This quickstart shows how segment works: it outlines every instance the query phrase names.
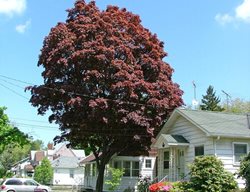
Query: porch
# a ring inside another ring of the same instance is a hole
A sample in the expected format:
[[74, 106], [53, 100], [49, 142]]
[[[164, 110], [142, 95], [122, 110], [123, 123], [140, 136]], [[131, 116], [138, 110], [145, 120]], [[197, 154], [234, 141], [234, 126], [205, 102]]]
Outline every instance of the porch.
[[189, 143], [183, 136], [179, 135], [173, 135], [161, 134], [161, 135], [157, 141], [154, 145], [158, 148], [158, 169], [157, 173], [158, 177], [158, 180], [176, 181], [183, 180], [185, 176], [187, 171], [186, 168], [186, 156], [187, 152], [186, 152], [189, 145]]

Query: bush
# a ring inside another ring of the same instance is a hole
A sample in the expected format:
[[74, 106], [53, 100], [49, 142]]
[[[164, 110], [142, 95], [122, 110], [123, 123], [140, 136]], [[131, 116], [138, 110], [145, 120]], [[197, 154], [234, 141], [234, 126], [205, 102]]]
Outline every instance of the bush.
[[250, 192], [250, 153], [245, 157], [243, 158], [240, 164], [240, 168], [238, 173], [239, 177], [243, 177], [245, 179], [246, 183], [246, 192]]
[[112, 178], [111, 180], [107, 180], [106, 179], [105, 184], [109, 185], [109, 186], [108, 190], [111, 191], [115, 191], [120, 184], [122, 179], [123, 173], [124, 175], [124, 171], [125, 170], [121, 169], [112, 168], [110, 166], [109, 170], [111, 173]]
[[237, 183], [234, 178], [233, 175], [225, 170], [221, 161], [214, 156], [200, 156], [195, 158], [194, 162], [190, 166], [190, 181], [188, 185], [186, 187], [190, 188], [189, 189], [188, 191], [202, 192], [228, 192], [232, 190], [237, 189]]
[[146, 177], [139, 176], [139, 180], [137, 186], [137, 188], [138, 192], [147, 192], [149, 191], [149, 187], [152, 183], [151, 179], [149, 179], [151, 178], [146, 176]]
[[35, 168], [34, 179], [40, 183], [43, 184], [50, 184], [53, 178], [53, 170], [51, 166], [50, 161], [46, 158], [44, 158], [41, 163], [41, 165], [39, 165]]

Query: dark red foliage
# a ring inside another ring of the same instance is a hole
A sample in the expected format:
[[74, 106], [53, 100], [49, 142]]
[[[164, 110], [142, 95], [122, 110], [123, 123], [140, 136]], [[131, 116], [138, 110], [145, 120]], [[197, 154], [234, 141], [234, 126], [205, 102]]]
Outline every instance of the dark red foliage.
[[163, 42], [159, 41], [156, 35], [152, 34], [141, 25], [139, 16], [114, 6], [110, 6], [104, 11], [99, 11], [94, 2], [86, 3], [82, 0], [76, 2], [73, 9], [68, 10], [68, 18], [65, 23], [60, 23], [52, 29], [45, 39], [37, 65], [45, 67], [42, 75], [44, 79], [44, 84], [31, 89], [32, 94], [31, 103], [38, 108], [39, 113], [43, 114], [48, 110], [53, 111], [49, 121], [54, 121], [59, 124], [64, 137], [74, 145], [90, 146], [93, 151], [113, 154], [130, 149], [132, 144], [134, 150], [144, 152], [149, 149], [152, 137], [159, 131], [164, 121], [172, 110], [183, 104], [181, 97], [183, 93], [177, 84], [172, 82], [171, 76], [174, 70], [162, 59], [167, 55], [163, 48]]

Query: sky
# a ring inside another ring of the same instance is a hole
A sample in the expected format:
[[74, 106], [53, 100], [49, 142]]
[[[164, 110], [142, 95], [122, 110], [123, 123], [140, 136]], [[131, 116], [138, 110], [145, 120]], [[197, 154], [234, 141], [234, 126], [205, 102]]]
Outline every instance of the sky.
[[[173, 81], [179, 84], [184, 93], [183, 98], [186, 106], [190, 106], [194, 98], [199, 102], [210, 84], [213, 86], [217, 96], [221, 98], [222, 103], [226, 101], [226, 96], [222, 91], [230, 95], [231, 99], [239, 98], [250, 101], [250, 0], [209, 0], [204, 1], [196, 0], [158, 0], [154, 2], [147, 0], [135, 0], [131, 1], [119, 0], [95, 0], [99, 9], [103, 10], [109, 5], [115, 5], [139, 15], [142, 21], [142, 25], [157, 35], [160, 40], [164, 42], [164, 48], [168, 55], [164, 60], [169, 63], [174, 70]], [[31, 135], [35, 139], [41, 139], [46, 144], [53, 141], [53, 137], [60, 134], [57, 125], [48, 123], [48, 115], [42, 116], [37, 116], [37, 109], [29, 104], [30, 92], [24, 92], [25, 86], [42, 84], [43, 80], [41, 76], [42, 68], [37, 66], [38, 57], [45, 37], [49, 34], [50, 29], [60, 22], [65, 22], [67, 15], [66, 10], [74, 5], [75, 0], [42, 0], [38, 1], [26, 0], [0, 0], [0, 106], [7, 106], [6, 112], [11, 122], [22, 131]], [[196, 88], [194, 93], [194, 83]]]

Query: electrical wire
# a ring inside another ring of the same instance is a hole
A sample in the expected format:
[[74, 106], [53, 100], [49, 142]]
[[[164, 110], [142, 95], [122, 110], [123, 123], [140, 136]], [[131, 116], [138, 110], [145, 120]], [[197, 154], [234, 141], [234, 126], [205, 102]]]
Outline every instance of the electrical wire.
[[[35, 127], [39, 129], [46, 129], [51, 130], [51, 128], [54, 129], [58, 129], [58, 127], [45, 126], [41, 125], [31, 124], [25, 123], [13, 122], [16, 123], [18, 125], [26, 127]], [[223, 121], [218, 121], [207, 123], [198, 124], [201, 126], [212, 125], [219, 124], [227, 122], [232, 122], [245, 119], [246, 118], [242, 117], [238, 119], [227, 120]], [[4, 78], [17, 82], [28, 85], [35, 86], [33, 83], [31, 83], [21, 80], [16, 79], [11, 77], [5, 76], [0, 74], [0, 77]], [[5, 88], [19, 96], [28, 100], [30, 99], [20, 94], [14, 90], [0, 83], [1, 86]], [[74, 92], [67, 92], [67, 94], [72, 94], [77, 95], [89, 98], [96, 99], [96, 97], [94, 97], [78, 93]], [[118, 101], [123, 102], [128, 104], [139, 105], [144, 105], [146, 104], [142, 104], [133, 102], [124, 101], [120, 100], [112, 100], [114, 101]], [[7, 83], [12, 85], [23, 89], [24, 88], [18, 85], [2, 79], [0, 79], [1, 80]], [[43, 87], [43, 88], [55, 91], [57, 91], [61, 92], [62, 91], [54, 88], [46, 87], [47, 86]], [[82, 133], [87, 132], [85, 133], [89, 133], [92, 131], [88, 130], [81, 130]], [[98, 134], [108, 134], [110, 133], [100, 131]], [[129, 136], [133, 136], [130, 134], [126, 135], [122, 134], [118, 134], [118, 135]], [[31, 120], [27, 120], [30, 121], [38, 122], [39, 121]], [[108, 99], [111, 100], [113, 99]], [[45, 123], [44, 121], [43, 123]]]
[[[127, 104], [133, 105], [146, 106], [154, 107], [153, 105], [147, 104], [138, 103], [129, 101], [125, 101], [117, 99], [103, 98], [110, 101], [119, 102], [121, 102]], [[79, 96], [90, 99], [98, 99], [98, 97], [90, 96], [85, 94], [81, 94], [81, 93], [66, 91], [68, 92], [63, 92], [66, 93], [70, 96], [75, 95], [75, 96]], [[22, 83], [30, 86], [37, 86], [31, 83], [25, 82], [27, 81], [20, 80], [6, 76], [0, 74], [0, 77], [7, 78], [7, 79]], [[62, 90], [58, 89], [45, 86], [43, 86], [43, 89], [46, 89], [62, 93]], [[20, 96], [21, 96], [20, 94], [14, 91], [14, 93]], [[21, 97], [25, 97], [24, 98], [29, 100], [30, 99], [23, 96]], [[18, 86], [17, 84], [16, 86]]]
[[0, 84], [1, 86], [8, 90], [21, 97], [27, 100], [28, 100], [30, 99], [20, 94], [14, 90], [6, 86], [1, 83]]

